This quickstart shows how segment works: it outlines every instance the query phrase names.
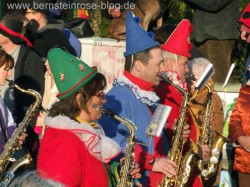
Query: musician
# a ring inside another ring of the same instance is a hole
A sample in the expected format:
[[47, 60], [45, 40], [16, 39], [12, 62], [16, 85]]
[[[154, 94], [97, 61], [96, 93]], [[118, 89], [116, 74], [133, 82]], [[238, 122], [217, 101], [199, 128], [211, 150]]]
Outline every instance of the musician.
[[[171, 35], [161, 47], [163, 52], [164, 62], [163, 61], [164, 70], [169, 78], [174, 84], [187, 91], [187, 85], [185, 81], [185, 73], [189, 72], [186, 65], [190, 56], [190, 50], [192, 47], [191, 43], [189, 42], [189, 38], [192, 28], [189, 20], [183, 19], [178, 25]], [[172, 108], [171, 112], [168, 118], [168, 122], [166, 127], [170, 140], [173, 135], [175, 125], [176, 121], [179, 117], [181, 106], [183, 101], [183, 97], [181, 93], [173, 86], [162, 81], [156, 88], [156, 92], [160, 99], [160, 103], [171, 106]], [[193, 120], [189, 111], [187, 113], [186, 123], [190, 125], [190, 143], [197, 143], [198, 139], [198, 129], [197, 125], [195, 125]], [[201, 180], [197, 174], [191, 176], [194, 178], [189, 186], [193, 186], [197, 187], [202, 186]], [[203, 157], [208, 159], [209, 153], [209, 149], [205, 146], [203, 149]]]
[[[12, 114], [4, 103], [2, 98], [0, 96], [0, 121], [1, 125], [0, 146], [0, 153], [2, 153], [3, 152], [5, 143], [6, 143], [11, 136], [16, 127]], [[14, 66], [14, 59], [8, 54], [3, 50], [1, 48], [0, 53], [0, 86], [4, 86], [6, 83], [6, 79], [8, 79], [11, 75], [11, 70]]]
[[[100, 73], [98, 73], [95, 67], [91, 68], [81, 60], [59, 48], [49, 50], [48, 57], [49, 64], [57, 87], [59, 92], [58, 97], [59, 101], [53, 104], [44, 121], [46, 127], [43, 139], [41, 140], [40, 149], [38, 157], [38, 173], [46, 178], [50, 178], [61, 183], [66, 186], [84, 187], [97, 186], [107, 187], [116, 185], [111, 174], [110, 167], [113, 168], [114, 164], [110, 166], [109, 161], [121, 152], [120, 146], [113, 140], [105, 136], [103, 130], [95, 121], [101, 117], [102, 113], [102, 105], [106, 102], [104, 90], [106, 86], [106, 78]], [[140, 178], [139, 169], [135, 169], [131, 174], [133, 177]]]
[[[153, 140], [150, 145], [150, 139], [146, 137], [146, 131], [151, 120], [153, 112], [159, 101], [159, 97], [154, 92], [153, 87], [159, 84], [160, 80], [159, 76], [163, 68], [162, 66], [163, 58], [159, 43], [154, 41], [150, 34], [146, 33], [144, 29], [138, 24], [138, 18], [134, 16], [132, 12], [128, 11], [126, 15], [126, 52], [124, 53], [125, 59], [125, 69], [122, 75], [115, 80], [111, 89], [106, 95], [107, 102], [104, 104], [105, 108], [115, 111], [120, 116], [130, 119], [137, 126], [136, 141], [140, 143], [135, 149], [135, 158], [138, 163], [140, 163], [141, 170], [144, 171], [141, 181], [144, 186], [157, 186], [157, 182], [161, 182], [164, 174], [169, 177], [176, 175], [175, 169], [176, 165], [174, 162], [166, 158], [168, 150], [168, 142], [165, 133], [161, 134], [161, 136], [153, 138]], [[107, 135], [119, 143], [123, 149], [123, 154], [125, 153], [126, 141], [129, 133], [128, 129], [118, 122], [104, 115], [99, 121]], [[184, 135], [189, 136], [189, 131], [185, 131]], [[109, 126], [104, 125], [109, 123]]]
[[[213, 81], [211, 77], [207, 82], [211, 87], [212, 94], [211, 107], [212, 112], [211, 110], [210, 120], [212, 128], [218, 132], [222, 133], [223, 129], [224, 119], [223, 106], [220, 97], [215, 90], [214, 87], [215, 86]], [[195, 116], [195, 120], [201, 128], [204, 121], [205, 116], [204, 116], [206, 108], [206, 103], [205, 103], [208, 90], [206, 87], [203, 87], [196, 95], [194, 99], [191, 100], [190, 105], [191, 110]], [[189, 71], [194, 77], [197, 81], [199, 79], [202, 73], [210, 62], [210, 61], [204, 58], [194, 58], [194, 59], [188, 62], [187, 65]], [[209, 178], [208, 179], [202, 178], [203, 182], [203, 186], [205, 186], [210, 187], [219, 185], [220, 180], [221, 162], [221, 160], [219, 164], [219, 168], [216, 173], [216, 174]], [[190, 88], [191, 98], [195, 93], [194, 84], [195, 86], [196, 81], [192, 80], [194, 81], [190, 81]], [[213, 136], [214, 140], [215, 139], [217, 135], [214, 131]]]

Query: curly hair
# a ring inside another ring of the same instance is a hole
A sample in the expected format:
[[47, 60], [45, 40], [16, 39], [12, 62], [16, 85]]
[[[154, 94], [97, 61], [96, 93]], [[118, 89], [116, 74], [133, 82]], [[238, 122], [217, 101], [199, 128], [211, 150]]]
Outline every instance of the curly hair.
[[[49, 111], [49, 116], [54, 117], [60, 115], [62, 115], [67, 116], [73, 120], [75, 120], [75, 117], [80, 114], [80, 112], [82, 109], [88, 112], [86, 105], [90, 98], [96, 94], [97, 93], [105, 89], [107, 84], [106, 80], [103, 74], [99, 73], [97, 73], [97, 75], [74, 93], [68, 97], [64, 98], [64, 99], [54, 103]], [[78, 103], [76, 97], [78, 94], [82, 94], [80, 105], [80, 107]]]

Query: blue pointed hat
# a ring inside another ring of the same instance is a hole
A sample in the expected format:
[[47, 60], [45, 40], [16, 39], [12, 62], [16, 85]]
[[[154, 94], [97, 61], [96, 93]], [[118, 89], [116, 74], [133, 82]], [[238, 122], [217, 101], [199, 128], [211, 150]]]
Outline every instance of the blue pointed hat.
[[131, 11], [128, 11], [126, 14], [126, 50], [124, 54], [125, 57], [154, 47], [156, 46], [160, 46], [160, 44], [153, 39], [154, 35], [151, 31], [147, 33], [140, 24], [140, 18], [135, 16]]

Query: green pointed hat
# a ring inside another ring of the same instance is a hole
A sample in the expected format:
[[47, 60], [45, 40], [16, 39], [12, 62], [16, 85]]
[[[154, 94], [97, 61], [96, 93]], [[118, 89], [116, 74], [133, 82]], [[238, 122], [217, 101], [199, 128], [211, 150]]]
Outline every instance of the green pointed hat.
[[56, 96], [61, 100], [69, 96], [75, 92], [81, 87], [93, 78], [97, 74], [97, 70], [96, 67], [89, 67], [88, 65], [78, 58], [66, 52], [59, 48], [52, 48], [48, 53], [48, 60], [50, 67], [52, 73], [57, 87], [60, 93]]

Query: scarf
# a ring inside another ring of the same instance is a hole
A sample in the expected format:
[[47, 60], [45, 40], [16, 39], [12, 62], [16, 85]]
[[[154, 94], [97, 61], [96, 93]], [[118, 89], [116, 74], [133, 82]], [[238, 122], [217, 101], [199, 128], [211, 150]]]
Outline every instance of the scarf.
[[122, 75], [118, 78], [114, 80], [113, 85], [114, 86], [119, 86], [123, 87], [124, 86], [129, 88], [132, 92], [135, 95], [136, 99], [140, 100], [140, 101], [148, 106], [156, 107], [157, 106], [159, 102], [159, 98], [153, 90], [153, 85], [150, 83], [136, 77], [129, 73], [125, 71], [123, 75]]
[[56, 129], [65, 130], [69, 131], [77, 135], [82, 141], [85, 145], [87, 149], [90, 154], [91, 155], [102, 162], [107, 163], [113, 158], [117, 156], [121, 153], [121, 148], [115, 141], [110, 138], [105, 136], [104, 132], [101, 126], [95, 123], [91, 123], [83, 122], [80, 123], [69, 118], [70, 117], [60, 115], [55, 117], [50, 117], [46, 115], [44, 121], [47, 127], [48, 127]]

